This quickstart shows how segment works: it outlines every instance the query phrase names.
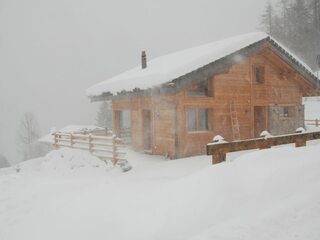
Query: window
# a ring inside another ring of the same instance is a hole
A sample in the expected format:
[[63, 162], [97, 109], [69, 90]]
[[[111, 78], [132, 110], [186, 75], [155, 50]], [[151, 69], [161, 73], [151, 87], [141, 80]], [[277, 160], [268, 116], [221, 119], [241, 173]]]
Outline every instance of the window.
[[209, 96], [209, 91], [208, 86], [209, 81], [207, 80], [205, 80], [191, 87], [188, 91], [188, 96], [193, 97], [204, 97]]
[[205, 131], [209, 130], [208, 125], [208, 109], [189, 109], [187, 113], [187, 122], [188, 130], [189, 132], [196, 131]]
[[265, 79], [265, 71], [264, 66], [254, 66], [254, 79], [256, 83], [264, 83]]
[[279, 116], [283, 118], [294, 117], [295, 108], [293, 107], [285, 106], [281, 106], [283, 107], [279, 107]]

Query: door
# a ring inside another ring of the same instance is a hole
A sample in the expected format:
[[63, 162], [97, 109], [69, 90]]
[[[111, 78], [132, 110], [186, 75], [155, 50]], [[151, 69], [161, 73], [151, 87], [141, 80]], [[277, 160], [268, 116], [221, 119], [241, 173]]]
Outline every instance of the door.
[[254, 109], [254, 137], [260, 137], [261, 132], [265, 130], [267, 130], [267, 120], [266, 107], [264, 106], [255, 106]]
[[143, 146], [144, 150], [148, 150], [148, 151], [152, 150], [152, 115], [150, 110], [143, 110], [142, 113], [142, 127], [143, 135], [142, 133], [143, 139]]

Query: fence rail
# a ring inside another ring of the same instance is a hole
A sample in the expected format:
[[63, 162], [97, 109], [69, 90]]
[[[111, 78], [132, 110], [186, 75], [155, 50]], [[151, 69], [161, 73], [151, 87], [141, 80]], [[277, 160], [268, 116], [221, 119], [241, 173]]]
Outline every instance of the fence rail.
[[320, 125], [320, 120], [319, 119], [315, 119], [313, 120], [305, 120], [305, 124], [309, 126], [314, 126], [319, 127]]
[[260, 138], [230, 142], [222, 143], [211, 143], [207, 144], [207, 155], [212, 155], [212, 163], [215, 164], [222, 162], [226, 160], [226, 154], [230, 152], [234, 152], [246, 150], [257, 149], [267, 149], [273, 146], [281, 145], [286, 144], [295, 143], [295, 146], [298, 147], [306, 146], [306, 141], [320, 139], [320, 132], [310, 132], [306, 133], [300, 133], [278, 136], [274, 136], [266, 138]]
[[54, 141], [53, 145], [55, 148], [64, 147], [74, 148], [84, 150], [88, 150], [91, 154], [104, 160], [111, 160], [115, 165], [119, 161], [126, 161], [125, 156], [126, 152], [124, 150], [124, 145], [122, 139], [117, 138], [115, 135], [105, 136], [98, 136], [89, 134], [89, 135], [76, 134], [54, 133]]

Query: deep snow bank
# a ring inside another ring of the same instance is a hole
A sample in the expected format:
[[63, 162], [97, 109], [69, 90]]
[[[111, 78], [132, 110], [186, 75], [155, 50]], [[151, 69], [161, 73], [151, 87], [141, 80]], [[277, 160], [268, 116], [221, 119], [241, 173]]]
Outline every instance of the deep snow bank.
[[27, 168], [21, 165], [21, 171], [3, 174], [0, 170], [0, 239], [10, 240], [41, 239], [136, 239], [290, 239], [318, 239], [320, 235], [319, 225], [320, 221], [320, 145], [301, 148], [285, 147], [247, 153], [231, 161], [214, 166], [210, 165], [210, 157], [202, 156], [174, 161], [165, 161], [160, 158], [129, 152], [128, 159], [134, 166], [133, 170], [124, 174], [118, 169], [101, 165], [94, 158], [81, 152], [57, 151], [49, 154], [45, 159], [36, 160]]

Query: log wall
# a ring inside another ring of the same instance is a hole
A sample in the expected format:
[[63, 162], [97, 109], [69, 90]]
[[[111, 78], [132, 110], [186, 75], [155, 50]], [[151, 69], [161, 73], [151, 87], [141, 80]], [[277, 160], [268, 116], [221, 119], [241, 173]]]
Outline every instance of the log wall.
[[[233, 140], [230, 111], [230, 104], [233, 104], [238, 116], [241, 139], [247, 139], [256, 137], [255, 126], [255, 107], [265, 107], [265, 120], [264, 124], [267, 129], [271, 126], [268, 110], [270, 106], [297, 106], [301, 104], [302, 96], [316, 95], [314, 88], [295, 70], [266, 45], [256, 54], [243, 60], [239, 56], [238, 63], [220, 73], [210, 77], [209, 91], [212, 96], [208, 97], [188, 97], [188, 88], [175, 94], [159, 95], [151, 97], [136, 97], [131, 99], [113, 100], [113, 110], [131, 109], [132, 144], [135, 149], [143, 149], [143, 139], [144, 129], [142, 117], [142, 111], [146, 109], [151, 110], [152, 122], [152, 154], [168, 155], [172, 158], [190, 156], [206, 153], [206, 144], [216, 135], [222, 135], [228, 142]], [[189, 108], [204, 108], [209, 110], [209, 131], [188, 132], [187, 125], [187, 112]], [[264, 66], [264, 83], [255, 83], [254, 71], [254, 66]], [[277, 134], [282, 132], [281, 127], [277, 129]], [[289, 130], [295, 131], [295, 129], [285, 129], [286, 134]]]

